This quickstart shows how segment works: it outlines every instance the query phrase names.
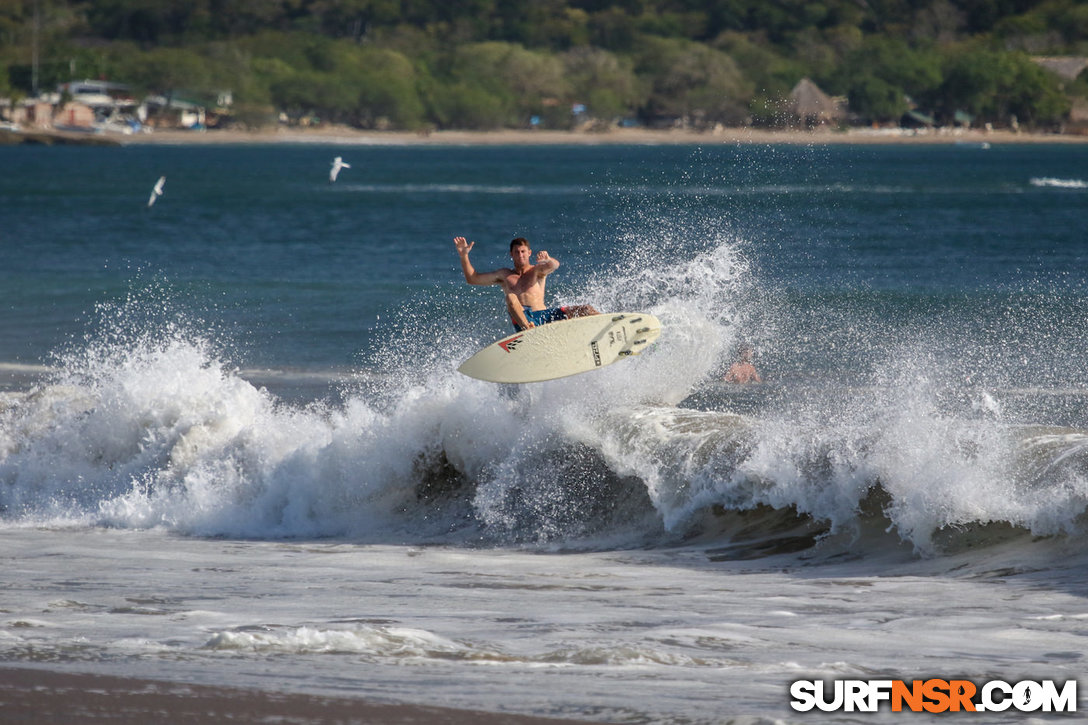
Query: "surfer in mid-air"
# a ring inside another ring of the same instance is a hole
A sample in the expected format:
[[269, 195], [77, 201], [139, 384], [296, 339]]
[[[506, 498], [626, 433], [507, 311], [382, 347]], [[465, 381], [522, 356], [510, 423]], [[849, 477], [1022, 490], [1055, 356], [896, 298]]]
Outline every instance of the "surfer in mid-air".
[[532, 251], [527, 240], [520, 237], [510, 242], [510, 254], [514, 265], [513, 269], [503, 268], [488, 272], [477, 272], [469, 260], [469, 253], [476, 242], [469, 242], [463, 237], [456, 237], [454, 241], [466, 282], [473, 285], [501, 285], [505, 295], [507, 308], [512, 322], [516, 330], [520, 331], [559, 320], [599, 314], [596, 309], [588, 305], [577, 305], [548, 308], [544, 305], [546, 277], [559, 267], [558, 260], [551, 258], [547, 251], [540, 251], [537, 255], [536, 263], [532, 264]]

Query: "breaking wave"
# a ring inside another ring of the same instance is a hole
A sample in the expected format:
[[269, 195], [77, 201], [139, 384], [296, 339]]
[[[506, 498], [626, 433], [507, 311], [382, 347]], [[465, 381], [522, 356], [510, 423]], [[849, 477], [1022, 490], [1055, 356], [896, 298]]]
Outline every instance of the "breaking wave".
[[1031, 186], [1042, 187], [1048, 187], [1072, 189], [1088, 189], [1088, 181], [1077, 179], [1065, 179], [1049, 177], [1034, 177], [1030, 179]]
[[[396, 343], [375, 351], [365, 368], [342, 380], [339, 400], [289, 404], [230, 365], [227, 353], [195, 325], [147, 323], [137, 303], [109, 313], [116, 319], [109, 330], [58, 356], [55, 372], [31, 392], [7, 395], [0, 411], [0, 521], [5, 525], [160, 527], [191, 535], [268, 538], [332, 536], [374, 541], [624, 547], [706, 541], [724, 556], [755, 556], [809, 549], [833, 538], [852, 540], [878, 529], [886, 544], [928, 553], [955, 548], [989, 526], [1038, 535], [1079, 535], [1088, 502], [1088, 433], [1073, 426], [1026, 424], [1006, 417], [1000, 389], [960, 387], [949, 404], [949, 385], [933, 382], [925, 355], [892, 355], [867, 386], [772, 384], [741, 390], [717, 382], [740, 338], [770, 339], [780, 332], [781, 303], [756, 290], [742, 242], [722, 233], [690, 235], [678, 229], [677, 251], [664, 260], [632, 238], [612, 269], [589, 282], [590, 302], [602, 309], [642, 309], [657, 315], [666, 326], [659, 343], [639, 357], [588, 375], [512, 389], [447, 374], [477, 343], [454, 323], [422, 331], [444, 340], [428, 357], [408, 357]], [[209, 647], [287, 647], [276, 635], [224, 634]], [[405, 318], [403, 335], [419, 335], [423, 324]], [[1060, 393], [1083, 401], [1083, 390]]]

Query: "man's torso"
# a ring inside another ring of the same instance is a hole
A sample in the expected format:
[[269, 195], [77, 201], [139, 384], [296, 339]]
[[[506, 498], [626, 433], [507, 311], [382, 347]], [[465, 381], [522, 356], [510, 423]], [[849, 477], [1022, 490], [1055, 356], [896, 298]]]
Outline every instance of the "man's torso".
[[544, 308], [545, 286], [545, 277], [538, 275], [534, 266], [529, 268], [522, 273], [509, 269], [503, 270], [502, 284], [504, 291], [514, 293], [522, 305], [537, 310]]

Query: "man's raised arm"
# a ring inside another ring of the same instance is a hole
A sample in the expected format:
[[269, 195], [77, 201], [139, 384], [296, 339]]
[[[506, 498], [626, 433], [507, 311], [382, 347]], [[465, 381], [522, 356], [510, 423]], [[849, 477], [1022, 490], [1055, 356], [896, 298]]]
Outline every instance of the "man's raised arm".
[[558, 260], [551, 258], [547, 251], [540, 251], [537, 255], [536, 268], [539, 275], [544, 276], [556, 270], [560, 266]]
[[475, 270], [469, 259], [469, 253], [476, 242], [469, 242], [463, 237], [456, 237], [454, 240], [455, 246], [459, 255], [462, 269], [466, 282], [473, 285], [484, 285], [497, 284], [501, 282], [501, 276], [498, 271], [485, 273], [480, 273]]

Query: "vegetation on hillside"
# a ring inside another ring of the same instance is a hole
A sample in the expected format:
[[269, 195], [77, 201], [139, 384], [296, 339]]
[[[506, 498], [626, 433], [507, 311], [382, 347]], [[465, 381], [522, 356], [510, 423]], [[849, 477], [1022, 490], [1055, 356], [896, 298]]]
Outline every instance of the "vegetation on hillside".
[[[845, 97], [858, 122], [889, 123], [913, 107], [949, 124], [959, 110], [977, 121], [1050, 127], [1066, 118], [1072, 98], [1088, 96], [1088, 76], [1066, 81], [1029, 60], [1032, 55], [1088, 55], [1088, 3], [1071, 0], [607, 0], [0, 0], [0, 96], [29, 96], [34, 85], [33, 48], [38, 41], [37, 87], [46, 91], [69, 79], [100, 78], [128, 84], [138, 91], [214, 98], [221, 89], [232, 91], [234, 118], [251, 125], [272, 121], [278, 114], [370, 127], [479, 129], [526, 126], [534, 117], [543, 127], [566, 128], [581, 119], [632, 119], [651, 124], [680, 120], [697, 125], [775, 124], [781, 120], [782, 101], [801, 78], [809, 77], [830, 94]], [[571, 113], [581, 103], [586, 113]]]

